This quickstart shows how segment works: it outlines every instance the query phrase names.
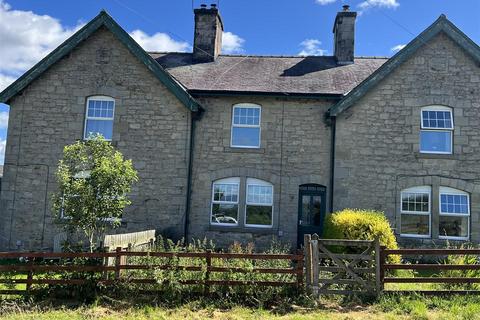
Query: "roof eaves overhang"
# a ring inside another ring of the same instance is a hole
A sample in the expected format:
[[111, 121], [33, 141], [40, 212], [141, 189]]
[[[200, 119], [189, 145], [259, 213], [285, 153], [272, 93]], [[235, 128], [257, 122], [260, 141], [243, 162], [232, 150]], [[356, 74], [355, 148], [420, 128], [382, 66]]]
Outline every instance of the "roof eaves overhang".
[[254, 91], [244, 91], [222, 90], [202, 90], [194, 89], [189, 91], [190, 94], [195, 97], [216, 96], [256, 96], [267, 97], [284, 98], [307, 99], [319, 99], [340, 100], [343, 96], [342, 94], [330, 93], [309, 93], [287, 92], [276, 92]]

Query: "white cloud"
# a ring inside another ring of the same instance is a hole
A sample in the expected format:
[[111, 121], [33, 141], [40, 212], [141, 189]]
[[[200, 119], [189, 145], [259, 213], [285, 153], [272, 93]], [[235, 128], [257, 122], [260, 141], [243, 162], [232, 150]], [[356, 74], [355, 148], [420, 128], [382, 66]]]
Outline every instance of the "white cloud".
[[403, 44], [398, 44], [400, 45], [397, 45], [391, 48], [392, 53], [393, 52], [397, 52], [404, 48], [407, 45]]
[[0, 92], [13, 82], [16, 78], [11, 76], [9, 76], [0, 72]]
[[233, 32], [223, 32], [222, 37], [222, 53], [230, 54], [237, 53], [241, 53], [244, 51], [243, 46], [245, 40], [237, 35], [232, 33]]
[[325, 5], [333, 3], [337, 1], [338, 0], [316, 0], [316, 3], [321, 5]]
[[177, 41], [173, 39], [168, 35], [164, 33], [156, 33], [150, 36], [141, 30], [134, 30], [130, 34], [135, 41], [146, 51], [161, 51], [178, 52], [182, 52], [186, 51], [190, 49], [190, 45], [186, 42]]
[[357, 6], [362, 10], [366, 10], [375, 7], [386, 8], [393, 9], [397, 8], [400, 4], [397, 0], [366, 0], [362, 2]]
[[[14, 10], [10, 5], [2, 0], [0, 0], [0, 42], [3, 46], [0, 50], [0, 91], [4, 89], [18, 77], [49, 53], [81, 27], [84, 23], [79, 23], [73, 27], [69, 27], [63, 26], [59, 20], [53, 17], [46, 15], [39, 15], [31, 11]], [[164, 33], [156, 33], [151, 36], [140, 30], [136, 30], [130, 33], [133, 38], [146, 50], [159, 51], [185, 51], [190, 49], [190, 45], [186, 42], [176, 41]]]
[[325, 50], [320, 48], [321, 43], [319, 40], [315, 39], [306, 39], [299, 44], [302, 48], [302, 50], [297, 54], [301, 56], [307, 56], [324, 55], [328, 52]]
[[0, 129], [4, 129], [8, 127], [8, 123], [9, 113], [7, 112], [0, 112]]
[[3, 46], [0, 50], [0, 91], [5, 88], [24, 72], [45, 56], [79, 28], [82, 27], [80, 23], [76, 26], [71, 28], [62, 26], [59, 20], [46, 15], [38, 15], [30, 11], [13, 10], [10, 5], [0, 0], [0, 42]]
[[13, 10], [10, 5], [0, 0], [0, 41], [3, 45], [0, 51], [0, 71], [12, 75], [17, 75], [29, 68], [56, 47], [81, 26], [81, 23], [72, 28], [62, 26], [59, 20], [46, 15], [38, 15], [30, 11]]

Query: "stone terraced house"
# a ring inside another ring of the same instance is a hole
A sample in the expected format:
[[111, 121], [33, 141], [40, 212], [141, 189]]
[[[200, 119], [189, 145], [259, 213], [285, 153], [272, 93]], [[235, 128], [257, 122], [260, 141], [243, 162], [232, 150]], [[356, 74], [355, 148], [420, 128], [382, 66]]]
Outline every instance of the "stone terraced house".
[[118, 232], [137, 231], [153, 228], [172, 238], [209, 238], [224, 246], [236, 240], [264, 245], [274, 237], [295, 246], [304, 233], [321, 232], [326, 213], [344, 208], [366, 208], [384, 211], [401, 241], [408, 245], [448, 240], [480, 240], [480, 48], [443, 15], [392, 58], [354, 57], [354, 34], [356, 14], [346, 7], [334, 18], [334, 56], [261, 56], [221, 54], [222, 19], [214, 5], [196, 9], [193, 53], [146, 53], [104, 10], [96, 17], [0, 94], [0, 101], [11, 105], [1, 197], [0, 242], [2, 248], [12, 250], [49, 249], [60, 230], [53, 222], [50, 197], [56, 189], [54, 173], [64, 146], [88, 137], [91, 132], [101, 133], [133, 162], [140, 178], [131, 195], [133, 202], [125, 214]]

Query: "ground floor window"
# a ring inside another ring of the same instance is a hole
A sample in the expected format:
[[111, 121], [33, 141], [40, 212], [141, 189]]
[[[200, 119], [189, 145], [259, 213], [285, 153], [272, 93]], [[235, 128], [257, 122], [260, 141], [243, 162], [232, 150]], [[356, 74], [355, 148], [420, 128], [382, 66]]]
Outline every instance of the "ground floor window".
[[273, 212], [273, 187], [270, 183], [257, 179], [247, 178], [247, 185], [246, 209], [245, 220], [245, 225], [249, 226], [270, 227], [272, 226], [273, 218], [272, 214]]
[[219, 180], [213, 183], [212, 198], [211, 221], [212, 224], [238, 225], [238, 208], [239, 198], [240, 178], [228, 178]]
[[439, 238], [449, 239], [468, 240], [469, 238], [470, 212], [470, 205], [468, 193], [456, 189], [444, 187], [440, 187], [440, 205], [439, 228]]
[[274, 192], [273, 185], [269, 182], [255, 178], [239, 177], [230, 177], [214, 181], [212, 185], [212, 200], [210, 218], [211, 225], [237, 226], [269, 228], [273, 226], [273, 204]]
[[431, 187], [427, 186], [420, 186], [403, 190], [401, 193], [401, 235], [408, 237], [420, 237], [425, 238], [430, 237], [431, 233]]
[[432, 235], [431, 231], [432, 227], [432, 215], [438, 218], [438, 223], [435, 221], [434, 230], [438, 230], [438, 238], [442, 239], [461, 240], [468, 240], [470, 236], [470, 198], [468, 193], [464, 191], [452, 188], [441, 186], [435, 190], [438, 194], [438, 205], [433, 206], [431, 201], [432, 187], [428, 186], [418, 186], [402, 190], [400, 197], [400, 235], [406, 237], [411, 237], [430, 238]]

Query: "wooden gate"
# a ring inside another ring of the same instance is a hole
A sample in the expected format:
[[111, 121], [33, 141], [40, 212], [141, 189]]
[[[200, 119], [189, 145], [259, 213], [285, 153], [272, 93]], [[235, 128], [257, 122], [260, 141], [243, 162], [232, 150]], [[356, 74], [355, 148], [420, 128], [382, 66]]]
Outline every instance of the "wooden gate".
[[321, 239], [315, 234], [313, 235], [305, 235], [304, 241], [306, 272], [306, 285], [311, 289], [314, 294], [345, 294], [376, 295], [381, 291], [382, 287], [380, 275], [380, 245], [378, 239], [372, 241], [368, 240], [351, 240]]

